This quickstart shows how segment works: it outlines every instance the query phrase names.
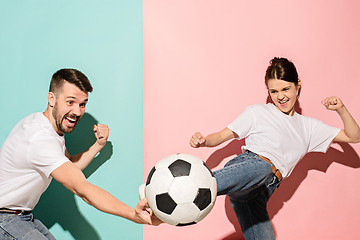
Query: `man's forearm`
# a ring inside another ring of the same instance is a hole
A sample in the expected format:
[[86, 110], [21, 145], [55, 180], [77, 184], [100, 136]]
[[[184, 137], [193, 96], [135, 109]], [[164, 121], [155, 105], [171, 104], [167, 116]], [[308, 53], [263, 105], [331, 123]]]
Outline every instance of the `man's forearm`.
[[89, 148], [89, 149], [81, 153], [71, 156], [70, 159], [78, 168], [82, 170], [86, 168], [88, 165], [95, 157], [100, 151], [103, 147], [104, 146], [102, 146], [96, 142]]
[[131, 207], [122, 202], [105, 190], [92, 184], [89, 182], [84, 182], [78, 189], [74, 189], [74, 193], [83, 199], [83, 200], [97, 209], [103, 212], [122, 217], [135, 222], [139, 223], [135, 217], [135, 210]]

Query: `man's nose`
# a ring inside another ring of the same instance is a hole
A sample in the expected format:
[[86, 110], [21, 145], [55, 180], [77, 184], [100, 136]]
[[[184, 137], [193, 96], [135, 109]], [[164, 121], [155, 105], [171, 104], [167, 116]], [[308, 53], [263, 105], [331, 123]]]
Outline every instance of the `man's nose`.
[[81, 107], [79, 106], [74, 106], [72, 110], [72, 114], [76, 115], [77, 116], [81, 116], [82, 112]]

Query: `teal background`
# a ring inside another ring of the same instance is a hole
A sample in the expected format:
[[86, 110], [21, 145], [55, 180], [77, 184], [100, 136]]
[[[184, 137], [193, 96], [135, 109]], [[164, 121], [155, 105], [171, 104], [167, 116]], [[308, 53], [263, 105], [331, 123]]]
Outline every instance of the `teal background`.
[[[94, 89], [89, 98], [86, 113], [73, 133], [66, 136], [66, 142], [69, 152], [73, 154], [86, 149], [94, 142], [91, 126], [99, 122], [109, 125], [110, 135], [108, 144], [88, 168], [84, 171], [90, 182], [105, 189], [133, 208], [138, 202], [137, 188], [143, 181], [143, 73], [142, 20], [142, 0], [73, 1], [48, 1], [42, 0], [24, 1], [2, 1], [0, 9], [0, 110], [1, 114], [0, 135], [0, 144], [4, 141], [15, 124], [21, 119], [31, 113], [45, 110], [47, 103], [47, 95], [50, 78], [54, 72], [61, 68], [77, 68], [89, 77]], [[88, 240], [107, 239], [142, 239], [142, 226], [121, 218], [100, 212], [66, 190], [54, 180], [43, 196], [35, 210], [36, 215], [48, 226], [57, 239], [84, 239]]]

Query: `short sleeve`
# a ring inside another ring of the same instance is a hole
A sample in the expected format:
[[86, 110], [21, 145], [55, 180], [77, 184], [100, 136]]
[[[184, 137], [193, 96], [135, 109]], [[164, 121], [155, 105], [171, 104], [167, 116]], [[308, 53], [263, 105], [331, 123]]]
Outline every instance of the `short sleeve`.
[[38, 171], [42, 173], [47, 177], [49, 177], [53, 170], [54, 170], [69, 160], [64, 153], [64, 147], [62, 143], [59, 139], [47, 137], [40, 138], [32, 142], [30, 148], [28, 158], [30, 165]]
[[333, 140], [337, 135], [340, 131], [340, 129], [335, 127], [330, 126], [316, 119], [312, 119], [312, 126], [309, 135], [310, 133], [310, 142], [308, 152], [326, 152], [330, 146]]
[[254, 117], [253, 110], [251, 106], [250, 106], [246, 108], [244, 112], [239, 115], [233, 122], [228, 125], [228, 128], [234, 132], [239, 136], [239, 139], [246, 138], [244, 137], [248, 136], [254, 123]]

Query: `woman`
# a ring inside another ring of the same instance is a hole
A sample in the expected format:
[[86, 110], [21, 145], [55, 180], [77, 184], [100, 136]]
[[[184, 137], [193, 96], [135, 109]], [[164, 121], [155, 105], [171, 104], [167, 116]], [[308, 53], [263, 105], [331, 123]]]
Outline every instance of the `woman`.
[[360, 128], [342, 102], [339, 97], [328, 97], [321, 102], [327, 109], [337, 111], [344, 124], [344, 130], [329, 126], [316, 119], [305, 117], [295, 112], [295, 106], [301, 90], [301, 84], [294, 64], [285, 58], [273, 58], [265, 74], [265, 83], [267, 87], [270, 101], [268, 104], [261, 104], [249, 106], [242, 114], [224, 129], [204, 137], [199, 131], [193, 135], [190, 141], [190, 145], [195, 148], [202, 147], [214, 147], [224, 142], [234, 138], [240, 139], [245, 138], [245, 146], [242, 147], [243, 153], [228, 162], [223, 169], [214, 172], [217, 180], [218, 190], [218, 195], [229, 195], [231, 203], [241, 226], [245, 239], [275, 239], [274, 233], [267, 210], [267, 202], [274, 191], [279, 185], [284, 177], [288, 177], [299, 160], [308, 152], [326, 152], [332, 142], [340, 142], [355, 143], [360, 142]]

